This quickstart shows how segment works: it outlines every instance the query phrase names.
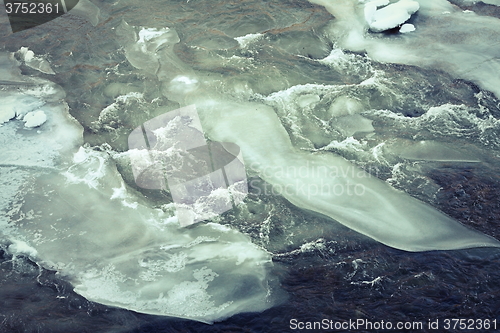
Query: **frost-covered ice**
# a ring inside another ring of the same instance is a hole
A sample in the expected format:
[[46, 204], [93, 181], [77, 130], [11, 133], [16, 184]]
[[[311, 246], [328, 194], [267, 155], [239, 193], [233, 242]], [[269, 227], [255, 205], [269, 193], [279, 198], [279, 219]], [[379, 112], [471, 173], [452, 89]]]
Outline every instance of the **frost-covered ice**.
[[404, 33], [411, 32], [416, 30], [415, 26], [412, 24], [403, 24], [400, 29], [399, 32]]
[[[91, 300], [104, 304], [118, 306], [145, 313], [174, 316], [209, 322], [221, 319], [241, 311], [261, 311], [272, 304], [267, 296], [267, 268], [270, 263], [270, 257], [266, 252], [251, 243], [248, 237], [234, 230], [215, 228], [210, 225], [198, 225], [189, 229], [180, 229], [176, 223], [171, 223], [172, 216], [158, 209], [149, 208], [144, 200], [134, 196], [123, 182], [113, 163], [106, 153], [80, 148], [73, 160], [74, 164], [68, 169], [68, 174], [60, 175], [52, 174], [49, 181], [40, 178], [36, 184], [41, 192], [58, 194], [50, 196], [50, 203], [38, 208], [39, 216], [24, 223], [23, 232], [38, 251], [38, 255], [46, 266], [71, 276], [76, 292]], [[28, 210], [41, 199], [34, 193], [31, 199], [23, 204], [22, 211]], [[123, 204], [124, 200], [137, 200], [135, 205]], [[244, 288], [252, 288], [252, 293], [245, 293]]]
[[170, 92], [175, 93], [186, 93], [193, 92], [197, 89], [198, 85], [198, 81], [196, 78], [192, 78], [188, 76], [182, 75], [180, 75], [171, 80]]
[[21, 47], [21, 48], [18, 52], [24, 61], [29, 62], [33, 60], [34, 58], [34, 52], [30, 50], [26, 47]]
[[163, 35], [169, 31], [169, 28], [155, 29], [157, 28], [142, 28], [139, 32], [138, 34], [139, 38], [138, 43], [143, 43], [150, 42], [150, 41]]
[[424, 140], [416, 142], [412, 141], [399, 140], [385, 147], [390, 153], [396, 154], [401, 157], [412, 160], [436, 161], [445, 162], [481, 162], [473, 152], [468, 152], [465, 148], [458, 149], [449, 145], [435, 141], [429, 140]]
[[16, 91], [0, 91], [0, 99], [2, 102], [2, 106], [0, 110], [0, 125], [16, 117], [20, 118], [24, 117], [28, 113], [34, 111], [44, 105], [44, 101], [30, 94], [26, 90], [22, 92]]
[[16, 116], [16, 112], [15, 111], [12, 107], [6, 106], [1, 109], [0, 110], [0, 125], [12, 119]]
[[46, 114], [41, 110], [37, 110], [39, 111], [34, 111], [27, 113], [23, 118], [24, 123], [25, 121], [25, 127], [30, 128], [36, 127], [40, 126], [46, 122], [47, 118]]

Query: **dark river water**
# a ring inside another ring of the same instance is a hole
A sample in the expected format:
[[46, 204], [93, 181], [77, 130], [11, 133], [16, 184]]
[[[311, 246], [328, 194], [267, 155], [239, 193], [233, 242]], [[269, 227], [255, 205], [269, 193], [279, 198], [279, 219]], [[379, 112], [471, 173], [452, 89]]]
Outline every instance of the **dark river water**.
[[[129, 0], [80, 2], [79, 7], [50, 22], [12, 34], [5, 14], [0, 21], [0, 165], [0, 332], [417, 332], [495, 332], [500, 330], [500, 251], [494, 239], [500, 240], [500, 90], [499, 3], [464, 1], [420, 1], [420, 11], [409, 20], [417, 29], [404, 35], [394, 30], [374, 34], [361, 25], [363, 1], [249, 0], [228, 1]], [[233, 208], [183, 229], [175, 225], [175, 194], [171, 187], [143, 188], [134, 173], [130, 134], [149, 120], [188, 105], [196, 105], [207, 142], [228, 141], [238, 144], [245, 158], [247, 191], [242, 202]], [[320, 167], [350, 174], [327, 176], [340, 181], [345, 193], [317, 193], [312, 190], [324, 185]], [[47, 122], [36, 128], [23, 128], [23, 112], [41, 109], [47, 116]]]

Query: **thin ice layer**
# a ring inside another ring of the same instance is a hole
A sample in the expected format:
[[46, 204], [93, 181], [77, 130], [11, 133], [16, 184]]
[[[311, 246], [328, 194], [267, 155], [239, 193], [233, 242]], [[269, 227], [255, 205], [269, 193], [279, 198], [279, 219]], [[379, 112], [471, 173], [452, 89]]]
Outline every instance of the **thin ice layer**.
[[198, 103], [204, 127], [211, 128], [210, 134], [213, 139], [236, 142], [241, 148], [246, 162], [268, 182], [281, 189], [284, 197], [297, 206], [324, 214], [355, 230], [390, 246], [409, 251], [439, 250], [487, 246], [500, 246], [499, 242], [464, 226], [428, 205], [392, 188], [386, 183], [366, 173], [341, 157], [330, 154], [314, 154], [298, 151], [292, 147], [289, 137], [271, 108], [253, 103], [242, 104], [208, 99]]
[[107, 154], [86, 149], [81, 149], [75, 156], [74, 163], [63, 175], [51, 173], [35, 181], [36, 193], [27, 193], [20, 211], [26, 214], [31, 210], [38, 212], [31, 219], [19, 223], [22, 233], [38, 252], [38, 256], [46, 266], [57, 270], [71, 280], [76, 292], [90, 300], [109, 305], [121, 307], [144, 313], [181, 317], [206, 322], [213, 322], [243, 311], [261, 311], [273, 305], [268, 297], [267, 271], [270, 260], [269, 254], [251, 243], [248, 237], [232, 229], [212, 224], [197, 225], [188, 229], [179, 227], [175, 215], [152, 209], [127, 189]]

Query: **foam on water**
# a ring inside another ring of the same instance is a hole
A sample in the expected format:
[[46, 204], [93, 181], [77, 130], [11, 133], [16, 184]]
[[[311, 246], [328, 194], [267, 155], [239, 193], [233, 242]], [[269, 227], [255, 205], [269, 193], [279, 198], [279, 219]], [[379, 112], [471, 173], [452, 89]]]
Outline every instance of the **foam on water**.
[[446, 162], [480, 162], [480, 160], [464, 149], [460, 149], [440, 142], [429, 140], [425, 140], [419, 141], [401, 140], [387, 147], [387, 148], [391, 153], [399, 155], [401, 157], [412, 160], [420, 160]]
[[443, 138], [448, 136], [453, 137], [471, 140], [478, 142], [484, 147], [496, 149], [500, 148], [500, 139], [497, 134], [500, 129], [500, 121], [488, 113], [483, 115], [479, 114], [477, 109], [472, 108], [462, 105], [456, 105], [447, 104], [430, 108], [424, 115], [414, 118], [405, 117], [386, 110], [376, 110], [371, 113], [375, 119], [385, 119], [396, 127], [407, 129], [410, 135], [413, 139], [419, 139], [423, 137], [432, 138]]
[[264, 35], [260, 33], [256, 33], [258, 34], [248, 34], [244, 36], [238, 37], [233, 38], [239, 43], [240, 47], [245, 48], [251, 43], [263, 37]]

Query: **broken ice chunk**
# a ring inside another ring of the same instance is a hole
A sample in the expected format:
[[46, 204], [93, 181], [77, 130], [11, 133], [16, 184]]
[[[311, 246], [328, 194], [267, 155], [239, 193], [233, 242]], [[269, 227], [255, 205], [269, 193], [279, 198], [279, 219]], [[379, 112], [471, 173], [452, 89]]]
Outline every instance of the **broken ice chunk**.
[[41, 126], [42, 124], [46, 122], [47, 118], [46, 114], [45, 114], [43, 110], [35, 111], [27, 113], [22, 120], [25, 121], [25, 127], [30, 128]]
[[34, 52], [30, 50], [26, 47], [22, 47], [16, 53], [25, 64], [30, 67], [43, 73], [48, 74], [55, 74], [50, 65], [46, 60], [41, 57], [35, 56]]
[[8, 121], [16, 116], [15, 110], [11, 107], [8, 107], [0, 109], [0, 125]]
[[405, 33], [415, 31], [415, 26], [412, 24], [403, 24], [400, 29], [399, 32], [401, 33]]
[[418, 2], [411, 0], [401, 0], [380, 9], [374, 10], [376, 6], [371, 3], [365, 4], [365, 19], [369, 25], [372, 32], [382, 32], [396, 27], [407, 21], [420, 7]]

